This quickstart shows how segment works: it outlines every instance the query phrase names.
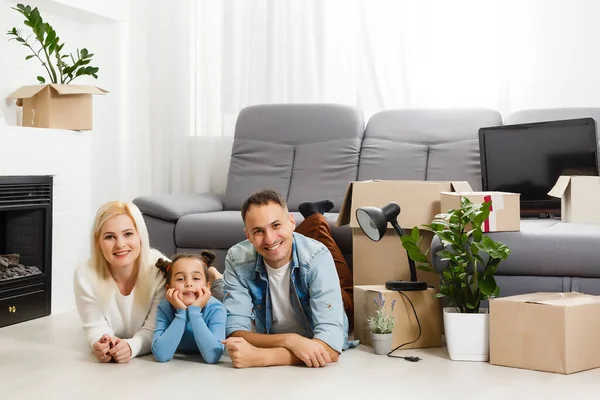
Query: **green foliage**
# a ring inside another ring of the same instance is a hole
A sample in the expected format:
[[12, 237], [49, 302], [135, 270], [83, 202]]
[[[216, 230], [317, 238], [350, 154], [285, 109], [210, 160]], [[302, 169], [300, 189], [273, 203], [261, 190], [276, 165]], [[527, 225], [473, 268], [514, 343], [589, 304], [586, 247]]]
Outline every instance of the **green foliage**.
[[[60, 38], [51, 25], [43, 20], [37, 7], [32, 9], [29, 5], [18, 4], [12, 9], [25, 16], [24, 24], [34, 32], [25, 38], [23, 31], [14, 27], [6, 33], [11, 36], [9, 40], [14, 40], [29, 49], [32, 54], [26, 56], [25, 60], [37, 59], [45, 69], [52, 83], [67, 84], [78, 77], [87, 75], [92, 76], [96, 79], [99, 68], [89, 65], [94, 54], [89, 53], [85, 48], [76, 51], [76, 58], [71, 54], [61, 54], [65, 43], [60, 43]], [[42, 76], [37, 76], [37, 80], [41, 83], [46, 83], [46, 79]]]
[[[379, 292], [378, 298], [374, 297], [374, 302], [378, 308], [374, 317], [370, 317], [367, 321], [369, 325], [371, 332], [379, 334], [387, 334], [392, 333], [393, 329], [395, 325], [395, 318], [391, 314], [386, 314], [385, 307], [385, 298], [383, 294]], [[393, 312], [395, 307], [396, 300], [393, 300], [391, 304], [391, 312]]]
[[430, 272], [436, 272], [440, 278], [440, 289], [436, 297], [448, 297], [450, 306], [455, 307], [460, 313], [475, 313], [479, 311], [481, 301], [497, 297], [500, 291], [494, 276], [501, 261], [507, 258], [511, 250], [503, 243], [492, 240], [489, 236], [483, 234], [481, 226], [489, 217], [491, 202], [485, 202], [481, 205], [474, 203], [462, 196], [460, 209], [450, 211], [446, 214], [440, 214], [435, 217], [431, 224], [424, 226], [439, 236], [444, 248], [436, 254], [447, 264], [441, 272], [434, 271], [425, 254], [420, 250], [419, 227], [414, 227], [410, 235], [402, 236], [402, 243], [410, 258], [415, 261], [417, 268]]

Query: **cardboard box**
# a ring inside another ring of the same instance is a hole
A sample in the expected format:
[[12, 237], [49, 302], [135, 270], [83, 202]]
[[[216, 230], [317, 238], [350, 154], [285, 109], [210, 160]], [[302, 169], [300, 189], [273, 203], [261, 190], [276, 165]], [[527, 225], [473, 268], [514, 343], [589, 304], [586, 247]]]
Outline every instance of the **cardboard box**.
[[6, 98], [11, 99], [17, 99], [17, 105], [23, 107], [22, 126], [29, 127], [78, 130], [92, 130], [92, 95], [96, 95], [108, 93], [108, 91], [94, 86], [54, 84], [23, 86]]
[[596, 176], [560, 176], [556, 183], [548, 195], [554, 197], [561, 198], [561, 219], [566, 222], [577, 223], [600, 224], [600, 211], [597, 206], [600, 202], [600, 177]]
[[486, 192], [441, 192], [441, 209], [444, 214], [452, 209], [460, 209], [462, 197], [466, 197], [473, 203], [481, 204], [488, 201], [492, 202], [489, 218], [482, 224], [482, 231], [487, 232], [520, 231], [520, 194], [516, 193], [498, 192], [494, 191]]
[[600, 296], [594, 296], [577, 293], [535, 293], [494, 299], [490, 301], [490, 364], [567, 374], [600, 367]]
[[[380, 285], [390, 280], [409, 280], [410, 276], [407, 253], [403, 247], [400, 239], [392, 226], [388, 223], [388, 231], [380, 241], [374, 242], [364, 234], [359, 226], [355, 215], [357, 208], [365, 206], [381, 207], [391, 202], [399, 203], [401, 210], [397, 221], [407, 234], [415, 225], [419, 227], [431, 223], [434, 217], [441, 212], [440, 192], [473, 191], [468, 182], [398, 181], [373, 180], [367, 181], [351, 182], [347, 190], [337, 221], [338, 226], [349, 224], [352, 229], [353, 245], [353, 273], [355, 285]], [[439, 286], [438, 274], [417, 270], [417, 278], [435, 287]], [[429, 250], [434, 233], [427, 231], [421, 231], [422, 238], [421, 247], [423, 251]]]
[[[367, 321], [369, 317], [374, 316], [378, 308], [374, 300], [381, 292], [385, 297], [385, 309], [390, 313], [392, 300], [396, 300], [395, 308], [393, 314], [396, 320], [395, 328], [392, 333], [392, 349], [400, 345], [413, 341], [418, 337], [419, 329], [412, 307], [406, 298], [396, 291], [387, 290], [383, 285], [354, 286], [354, 303], [355, 311], [354, 338], [359, 339], [362, 344], [372, 346], [369, 327]], [[442, 318], [440, 301], [432, 296], [438, 291], [435, 289], [429, 289], [425, 291], [412, 291], [402, 292], [412, 301], [422, 329], [420, 339], [414, 343], [406, 345], [402, 349], [434, 347], [439, 347], [443, 345], [442, 338]]]

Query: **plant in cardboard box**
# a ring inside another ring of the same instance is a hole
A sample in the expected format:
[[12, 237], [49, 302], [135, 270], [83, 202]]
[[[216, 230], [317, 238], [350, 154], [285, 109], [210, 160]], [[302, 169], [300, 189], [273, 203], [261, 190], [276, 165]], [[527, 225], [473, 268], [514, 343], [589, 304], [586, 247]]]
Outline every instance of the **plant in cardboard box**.
[[10, 39], [26, 47], [30, 54], [26, 56], [25, 60], [33, 59], [38, 61], [46, 71], [47, 78], [38, 74], [37, 81], [43, 85], [23, 86], [6, 98], [17, 100], [17, 106], [23, 106], [22, 125], [32, 127], [81, 130], [87, 130], [92, 129], [92, 95], [105, 94], [105, 90], [94, 86], [80, 85], [69, 85], [74, 80], [80, 77], [89, 76], [97, 79], [99, 68], [90, 64], [94, 55], [85, 48], [78, 50], [74, 55], [63, 50], [65, 45], [53, 27], [48, 22], [44, 21], [37, 7], [33, 8], [28, 5], [18, 4], [12, 9], [25, 16], [24, 25], [31, 29], [31, 33], [24, 33], [22, 29], [14, 27], [6, 32]]
[[[434, 296], [447, 298], [449, 307], [444, 308], [444, 326], [449, 356], [454, 360], [488, 361], [489, 357], [489, 330], [487, 309], [480, 307], [481, 302], [498, 296], [500, 291], [495, 279], [497, 269], [502, 260], [506, 259], [510, 253], [510, 248], [482, 233], [482, 224], [489, 218], [491, 202], [485, 202], [481, 204], [473, 203], [467, 198], [463, 196], [460, 208], [451, 210], [447, 213], [437, 215], [431, 224], [424, 226], [438, 236], [444, 248], [436, 254], [444, 265], [437, 273], [440, 279], [439, 293]], [[410, 235], [402, 236], [402, 243], [410, 258], [414, 260], [418, 268], [425, 271], [436, 272], [429, 262], [427, 256], [420, 248], [419, 230], [415, 226]]]
[[371, 332], [371, 336], [374, 352], [376, 354], [386, 354], [390, 352], [392, 340], [392, 332], [395, 325], [395, 319], [392, 314], [394, 310], [396, 300], [391, 301], [391, 309], [390, 313], [387, 313], [385, 307], [386, 302], [385, 297], [381, 292], [378, 296], [373, 298], [377, 308], [376, 314], [367, 320]]

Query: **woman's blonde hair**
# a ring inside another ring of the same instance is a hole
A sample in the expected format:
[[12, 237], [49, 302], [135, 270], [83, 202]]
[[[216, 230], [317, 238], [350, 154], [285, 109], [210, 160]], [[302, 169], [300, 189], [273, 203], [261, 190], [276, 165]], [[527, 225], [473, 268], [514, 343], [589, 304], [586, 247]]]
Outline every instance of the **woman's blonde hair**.
[[145, 273], [144, 269], [153, 264], [150, 260], [150, 251], [148, 231], [142, 215], [139, 209], [132, 203], [115, 201], [106, 203], [99, 208], [96, 214], [92, 228], [91, 241], [91, 251], [90, 266], [102, 280], [106, 280], [111, 276], [109, 264], [103, 255], [100, 246], [100, 236], [103, 225], [109, 220], [120, 215], [127, 215], [132, 221], [140, 239], [140, 255], [136, 261], [136, 266], [138, 270], [138, 276]]

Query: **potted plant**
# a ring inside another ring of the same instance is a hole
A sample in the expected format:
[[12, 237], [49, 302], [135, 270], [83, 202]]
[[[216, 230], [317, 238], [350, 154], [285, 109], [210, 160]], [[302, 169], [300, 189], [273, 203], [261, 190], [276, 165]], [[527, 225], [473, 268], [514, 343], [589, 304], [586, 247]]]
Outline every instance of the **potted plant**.
[[487, 361], [489, 357], [489, 328], [488, 309], [480, 307], [482, 301], [497, 297], [501, 291], [494, 278], [500, 262], [508, 257], [510, 250], [507, 246], [483, 234], [482, 225], [489, 217], [491, 202], [477, 204], [462, 196], [461, 207], [436, 216], [431, 224], [424, 226], [438, 236], [443, 246], [442, 250], [437, 253], [443, 263], [441, 271], [434, 271], [425, 253], [420, 248], [419, 230], [416, 226], [410, 234], [402, 237], [402, 243], [408, 254], [421, 270], [437, 273], [440, 279], [439, 293], [434, 296], [448, 299], [448, 306], [443, 309], [444, 328], [449, 356], [453, 360]]
[[377, 308], [375, 315], [367, 319], [371, 334], [371, 340], [374, 351], [375, 354], [384, 355], [389, 353], [391, 349], [392, 339], [392, 332], [395, 325], [395, 319], [392, 314], [394, 310], [396, 300], [391, 301], [391, 309], [390, 313], [387, 313], [385, 307], [385, 296], [380, 292], [378, 296], [373, 298]]

